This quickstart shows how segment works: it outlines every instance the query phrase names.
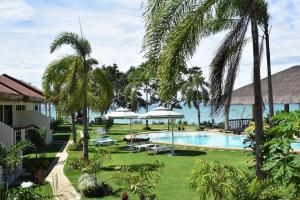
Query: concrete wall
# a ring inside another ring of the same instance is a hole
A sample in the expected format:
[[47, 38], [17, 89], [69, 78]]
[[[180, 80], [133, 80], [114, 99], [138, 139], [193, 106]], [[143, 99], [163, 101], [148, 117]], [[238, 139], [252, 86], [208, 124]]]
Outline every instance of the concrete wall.
[[30, 110], [25, 110], [27, 111], [17, 111], [16, 114], [16, 120], [14, 124], [17, 126], [15, 127], [25, 127], [32, 124], [39, 127], [40, 128], [45, 128], [47, 132], [45, 141], [47, 145], [48, 144], [52, 142], [52, 132], [50, 129], [50, 119], [46, 116], [43, 114], [39, 112]]
[[13, 128], [12, 128], [9, 126], [1, 122], [0, 123], [0, 142], [5, 145], [8, 146], [10, 146], [14, 144], [14, 132]]

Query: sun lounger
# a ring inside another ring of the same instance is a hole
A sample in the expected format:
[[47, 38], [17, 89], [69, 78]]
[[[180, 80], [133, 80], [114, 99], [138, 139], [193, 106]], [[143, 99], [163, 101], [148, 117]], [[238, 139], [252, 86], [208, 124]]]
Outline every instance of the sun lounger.
[[117, 141], [110, 138], [98, 138], [100, 139], [96, 139], [92, 141], [94, 146], [103, 146], [114, 145], [116, 142]]
[[147, 152], [151, 154], [156, 154], [161, 152], [165, 152], [165, 153], [172, 150], [173, 149], [169, 146], [165, 145], [159, 146], [160, 145], [156, 145], [152, 147], [149, 148], [151, 149]]
[[155, 144], [151, 144], [147, 143], [149, 144], [143, 144], [134, 146], [132, 147], [138, 151], [140, 151], [144, 149], [147, 150], [151, 148], [151, 147], [155, 147]]

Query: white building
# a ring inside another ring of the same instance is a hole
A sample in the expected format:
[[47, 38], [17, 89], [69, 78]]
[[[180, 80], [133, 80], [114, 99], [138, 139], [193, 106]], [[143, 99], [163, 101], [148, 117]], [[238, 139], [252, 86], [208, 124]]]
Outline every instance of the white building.
[[15, 144], [19, 141], [25, 140], [26, 134], [26, 130], [31, 129], [45, 128], [47, 132], [45, 140], [46, 145], [52, 143], [52, 133], [50, 129], [50, 119], [45, 115], [41, 113], [41, 105], [43, 102], [43, 92], [29, 84], [22, 81], [14, 78], [5, 74], [0, 75], [0, 142], [8, 146]]

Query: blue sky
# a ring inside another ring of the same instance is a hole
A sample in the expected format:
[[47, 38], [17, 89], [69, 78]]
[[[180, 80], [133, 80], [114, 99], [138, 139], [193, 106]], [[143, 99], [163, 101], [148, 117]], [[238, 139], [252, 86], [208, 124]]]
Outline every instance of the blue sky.
[[[116, 62], [123, 71], [127, 70], [131, 65], [135, 66], [139, 64], [143, 61], [143, 55], [140, 54], [142, 41], [144, 33], [144, 25], [142, 17], [141, 0], [0, 0], [0, 73], [6, 73], [41, 87], [41, 79], [43, 72], [51, 60], [68, 53], [72, 53], [69, 48], [63, 48], [54, 54], [50, 55], [49, 50], [49, 46], [51, 42], [60, 31], [70, 31], [79, 32], [79, 18], [86, 38], [90, 40], [93, 50], [92, 56], [100, 61], [100, 63], [108, 65]], [[271, 42], [271, 52], [273, 68], [273, 72], [277, 72], [296, 64], [300, 64], [300, 53], [299, 49], [300, 41], [300, 0], [269, 0], [272, 19]], [[197, 65], [202, 67], [205, 75], [208, 77], [210, 60], [218, 45], [224, 36], [224, 32], [203, 41], [202, 41], [196, 55], [189, 61], [189, 65]], [[247, 45], [244, 52], [241, 66], [235, 87], [239, 87], [251, 82], [252, 76], [252, 50], [251, 45]], [[265, 58], [262, 64], [262, 77], [266, 75]]]

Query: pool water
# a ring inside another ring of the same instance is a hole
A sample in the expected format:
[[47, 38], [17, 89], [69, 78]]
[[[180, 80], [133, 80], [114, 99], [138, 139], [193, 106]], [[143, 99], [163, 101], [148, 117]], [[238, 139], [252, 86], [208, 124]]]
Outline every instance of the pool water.
[[[174, 144], [193, 145], [206, 147], [229, 148], [237, 148], [241, 149], [246, 147], [247, 145], [248, 144], [243, 144], [244, 139], [248, 136], [244, 135], [229, 135], [211, 132], [203, 131], [204, 132], [199, 131], [201, 132], [174, 132]], [[139, 135], [139, 137], [149, 137], [151, 141], [155, 142], [170, 143], [172, 142], [171, 132], [164, 132], [160, 133], [152, 133]], [[292, 146], [294, 150], [300, 150], [300, 143], [292, 143]]]

